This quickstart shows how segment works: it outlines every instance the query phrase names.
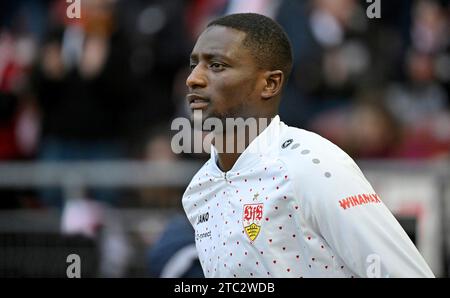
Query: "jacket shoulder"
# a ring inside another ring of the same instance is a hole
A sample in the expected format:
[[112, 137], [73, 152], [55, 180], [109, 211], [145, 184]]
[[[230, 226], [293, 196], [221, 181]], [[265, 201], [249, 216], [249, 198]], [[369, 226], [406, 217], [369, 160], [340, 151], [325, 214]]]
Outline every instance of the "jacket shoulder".
[[294, 127], [285, 126], [280, 135], [280, 141], [279, 148], [280, 152], [279, 157], [284, 160], [290, 162], [299, 162], [308, 160], [311, 161], [310, 166], [316, 164], [323, 162], [353, 162], [349, 155], [336, 145], [325, 138], [313, 132]]
[[286, 127], [281, 135], [280, 143], [279, 159], [285, 164], [294, 180], [294, 186], [299, 193], [303, 193], [334, 192], [344, 194], [351, 191], [355, 185], [364, 186], [364, 188], [371, 188], [363, 173], [352, 158], [340, 148], [328, 140], [315, 133], [305, 130], [292, 127]]

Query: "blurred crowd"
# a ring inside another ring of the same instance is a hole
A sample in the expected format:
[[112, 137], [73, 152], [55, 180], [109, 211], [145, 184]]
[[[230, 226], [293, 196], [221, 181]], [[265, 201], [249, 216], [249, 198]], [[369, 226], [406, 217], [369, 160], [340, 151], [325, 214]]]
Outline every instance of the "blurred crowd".
[[[207, 0], [127, 0], [81, 0], [81, 18], [69, 19], [66, 14], [69, 3], [63, 0], [17, 1], [3, 1], [0, 5], [0, 160], [37, 159], [41, 160], [84, 159], [149, 158], [154, 127], [167, 126], [174, 117], [187, 115], [184, 97], [186, 90], [184, 82], [188, 71], [188, 56], [195, 40], [207, 22], [217, 16], [236, 12], [251, 11], [269, 15], [284, 26], [293, 43], [295, 67], [283, 99], [280, 115], [286, 123], [315, 131], [334, 141], [356, 158], [403, 158], [424, 159], [448, 157], [450, 145], [449, 86], [450, 74], [449, 1], [382, 1], [380, 19], [369, 19], [366, 14], [369, 2], [352, 0]], [[174, 158], [170, 153], [158, 153], [160, 158]]]
[[[169, 129], [172, 118], [189, 115], [184, 98], [186, 91], [185, 80], [189, 72], [189, 55], [197, 37], [208, 22], [218, 16], [239, 12], [257, 12], [274, 18], [283, 26], [291, 39], [294, 52], [294, 68], [282, 100], [280, 116], [287, 124], [314, 131], [331, 140], [357, 159], [450, 159], [450, 41], [449, 23], [450, 5], [448, 0], [381, 0], [381, 19], [371, 19], [365, 14], [370, 2], [359, 0], [81, 0], [81, 18], [68, 19], [66, 10], [70, 4], [65, 0], [16, 0], [0, 2], [0, 161], [32, 160], [37, 161], [134, 159], [143, 160], [176, 160], [193, 156], [177, 156], [171, 150]], [[57, 206], [61, 195], [53, 190], [44, 190], [38, 194], [40, 206]], [[116, 201], [118, 194], [102, 190], [93, 195], [97, 198], [110, 203]], [[182, 193], [153, 192], [180, 198]]]

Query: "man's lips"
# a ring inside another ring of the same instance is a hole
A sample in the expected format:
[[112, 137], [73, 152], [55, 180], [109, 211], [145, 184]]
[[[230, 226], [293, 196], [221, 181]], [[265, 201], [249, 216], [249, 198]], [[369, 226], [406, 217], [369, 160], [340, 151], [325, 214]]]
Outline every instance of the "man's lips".
[[206, 98], [200, 95], [196, 94], [188, 94], [186, 98], [187, 98], [189, 105], [190, 108], [193, 109], [202, 109], [206, 108], [209, 103], [209, 100]]

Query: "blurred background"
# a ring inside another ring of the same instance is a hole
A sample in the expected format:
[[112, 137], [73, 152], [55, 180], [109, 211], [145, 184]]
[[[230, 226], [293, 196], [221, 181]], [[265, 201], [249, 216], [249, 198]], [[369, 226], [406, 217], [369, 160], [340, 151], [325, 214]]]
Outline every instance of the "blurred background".
[[366, 12], [371, 2], [353, 0], [80, 0], [80, 18], [68, 18], [67, 11], [71, 4], [63, 0], [9, 0], [0, 2], [0, 277], [66, 277], [68, 254], [79, 254], [81, 259], [81, 277], [202, 277], [194, 247], [193, 230], [182, 214], [181, 197], [192, 176], [209, 156], [205, 155], [174, 154], [171, 149], [171, 119], [188, 116], [185, 80], [189, 72], [189, 55], [197, 37], [209, 21], [218, 16], [239, 12], [257, 12], [274, 18], [283, 26], [291, 39], [294, 51], [294, 68], [283, 97], [280, 116], [285, 123], [317, 132], [337, 144], [355, 158], [374, 187], [411, 237], [437, 276], [448, 277], [450, 256], [450, 76], [449, 1], [413, 0], [381, 1], [381, 18], [369, 19]]

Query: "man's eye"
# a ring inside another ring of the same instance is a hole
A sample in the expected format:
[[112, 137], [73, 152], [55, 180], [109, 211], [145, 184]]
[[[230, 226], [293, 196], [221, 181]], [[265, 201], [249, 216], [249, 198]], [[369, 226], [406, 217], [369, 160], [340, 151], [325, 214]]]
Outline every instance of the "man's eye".
[[224, 69], [224, 65], [220, 63], [211, 63], [210, 66], [211, 69], [215, 71], [219, 71]]
[[193, 70], [196, 66], [196, 64], [191, 63], [190, 65], [190, 69]]

